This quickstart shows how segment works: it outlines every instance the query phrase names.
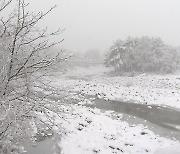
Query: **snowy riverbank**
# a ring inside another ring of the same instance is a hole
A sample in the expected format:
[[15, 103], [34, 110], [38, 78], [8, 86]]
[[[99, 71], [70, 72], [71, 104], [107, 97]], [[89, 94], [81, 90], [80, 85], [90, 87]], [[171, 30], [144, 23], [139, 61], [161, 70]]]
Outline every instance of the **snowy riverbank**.
[[[62, 149], [62, 153], [66, 154], [75, 153], [79, 154], [84, 153], [100, 153], [104, 154], [117, 153], [153, 153], [157, 150], [158, 153], [164, 153], [164, 149], [169, 149], [172, 153], [174, 149], [175, 152], [180, 151], [180, 142], [161, 137], [155, 134], [146, 127], [141, 124], [137, 125], [131, 125], [124, 121], [121, 121], [121, 115], [116, 115], [118, 118], [111, 118], [111, 112], [102, 113], [97, 109], [92, 109], [79, 105], [72, 105], [73, 112], [69, 112], [66, 117], [67, 123], [64, 123], [64, 127], [67, 128], [68, 132], [61, 140], [60, 145]], [[138, 76], [132, 77], [119, 76], [115, 77], [108, 77], [104, 75], [95, 76], [88, 71], [88, 75], [81, 73], [73, 79], [73, 74], [67, 76], [62, 80], [57, 79], [55, 83], [56, 85], [70, 89], [70, 92], [92, 95], [97, 98], [108, 100], [122, 100], [126, 101], [131, 100], [132, 103], [137, 103], [146, 104], [150, 107], [151, 104], [175, 107], [176, 108], [180, 108], [180, 77], [177, 75], [167, 75], [163, 76], [157, 75], [150, 75], [142, 74]], [[93, 99], [84, 99], [80, 98], [80, 94], [73, 97], [80, 100], [80, 104], [89, 103], [93, 103]], [[87, 77], [85, 81], [83, 77]]]
[[[67, 135], [63, 136], [62, 141], [61, 139], [60, 145], [62, 149], [62, 154], [72, 154], [70, 153], [78, 154], [82, 154], [87, 153], [85, 154], [99, 153], [103, 154], [120, 153], [132, 154], [141, 153], [141, 154], [148, 153], [154, 153], [156, 150], [171, 147], [171, 151], [173, 150], [172, 147], [180, 147], [180, 143], [179, 142], [164, 138], [156, 135], [145, 126], [141, 124], [137, 125], [130, 125], [126, 122], [121, 120], [123, 114], [113, 115], [115, 113], [108, 111], [104, 113], [100, 112], [100, 110], [96, 109], [92, 109], [80, 106], [75, 105], [71, 107], [73, 107], [73, 112], [69, 111], [70, 114], [66, 117], [67, 122], [63, 124], [68, 131]], [[111, 118], [112, 114], [114, 118]]]
[[85, 94], [91, 95], [95, 95], [100, 98], [112, 100], [122, 100], [126, 101], [133, 100], [130, 102], [152, 105], [150, 104], [159, 105], [163, 105], [178, 108], [180, 108], [180, 76], [176, 75], [167, 75], [163, 76], [157, 75], [149, 75], [144, 74], [134, 77], [119, 76], [117, 77], [99, 77], [87, 82], [82, 80], [77, 83], [74, 88], [74, 91], [78, 91]]

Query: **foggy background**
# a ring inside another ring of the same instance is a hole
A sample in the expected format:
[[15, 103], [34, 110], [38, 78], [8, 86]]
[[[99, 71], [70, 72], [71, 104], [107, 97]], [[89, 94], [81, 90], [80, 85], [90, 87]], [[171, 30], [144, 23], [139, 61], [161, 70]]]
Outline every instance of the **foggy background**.
[[48, 0], [39, 1], [35, 0], [31, 0], [31, 7], [35, 10], [40, 10], [44, 11], [55, 4], [57, 4], [58, 7], [43, 21], [42, 25], [48, 25], [50, 30], [54, 29], [59, 27], [63, 29], [66, 29], [62, 35], [65, 40], [63, 43], [62, 47], [68, 50], [73, 51], [86, 51], [90, 49], [98, 49], [101, 51], [105, 51], [111, 46], [112, 42], [119, 38], [124, 39], [129, 36], [136, 37], [146, 36], [145, 35], [157, 37], [161, 37], [166, 43], [177, 46], [180, 44], [180, 8], [180, 0], [113, 0]]
[[[58, 153], [70, 154], [89, 153], [152, 153], [156, 154], [173, 153], [180, 153], [180, 52], [180, 0], [174, 0], [51, 0], [1, 0], [0, 5], [0, 110], [0, 153], [16, 153], [37, 154], [41, 153], [45, 154]], [[60, 28], [64, 31], [60, 35], [56, 30]], [[57, 8], [53, 9], [55, 4]]]

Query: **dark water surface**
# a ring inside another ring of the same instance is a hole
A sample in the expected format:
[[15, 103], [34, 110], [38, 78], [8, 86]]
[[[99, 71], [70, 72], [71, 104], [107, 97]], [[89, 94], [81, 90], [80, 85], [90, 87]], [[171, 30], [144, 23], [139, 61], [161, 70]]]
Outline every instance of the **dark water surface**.
[[107, 110], [111, 110], [119, 113], [123, 113], [124, 115], [124, 120], [132, 124], [142, 124], [147, 125], [149, 129], [150, 129], [154, 132], [162, 136], [170, 138], [174, 138], [180, 141], [180, 112], [176, 109], [171, 108], [163, 106], [149, 105], [137, 104], [128, 102], [112, 101], [113, 100], [108, 101], [101, 99], [97, 99], [96, 98], [94, 107], [101, 109]]
[[54, 152], [53, 147], [54, 149], [54, 143], [52, 139], [50, 138], [48, 138], [43, 141], [38, 142], [36, 146], [28, 145], [26, 147], [27, 152], [26, 152], [22, 154], [53, 154]]

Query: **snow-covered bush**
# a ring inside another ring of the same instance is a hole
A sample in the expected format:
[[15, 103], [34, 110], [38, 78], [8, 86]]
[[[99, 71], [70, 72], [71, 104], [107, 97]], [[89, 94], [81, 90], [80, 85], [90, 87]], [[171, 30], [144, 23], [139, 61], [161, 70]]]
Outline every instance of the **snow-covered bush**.
[[105, 61], [106, 65], [110, 65], [114, 67], [117, 70], [125, 72], [131, 71], [142, 72], [152, 72], [167, 73], [171, 73], [176, 70], [176, 67], [178, 63], [177, 52], [177, 51], [174, 47], [164, 44], [162, 40], [159, 38], [150, 38], [148, 37], [134, 38], [129, 37], [125, 40], [117, 40], [110, 48], [109, 54], [107, 56]]

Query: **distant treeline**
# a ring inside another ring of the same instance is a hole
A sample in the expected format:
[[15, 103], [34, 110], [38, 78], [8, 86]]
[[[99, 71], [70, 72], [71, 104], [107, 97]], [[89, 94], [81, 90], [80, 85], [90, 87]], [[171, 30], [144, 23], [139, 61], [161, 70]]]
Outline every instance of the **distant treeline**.
[[171, 73], [177, 70], [178, 66], [180, 63], [180, 53], [178, 49], [172, 46], [166, 44], [159, 38], [152, 38], [145, 36], [147, 37], [135, 38], [129, 37], [125, 40], [118, 40], [110, 47], [109, 52], [106, 56], [105, 63], [105, 64], [109, 66], [113, 66], [116, 70], [124, 72], [133, 72], [131, 71], [139, 72], [143, 72], [164, 73]]

